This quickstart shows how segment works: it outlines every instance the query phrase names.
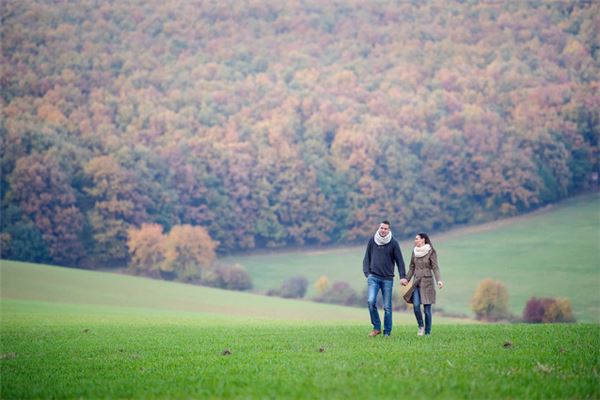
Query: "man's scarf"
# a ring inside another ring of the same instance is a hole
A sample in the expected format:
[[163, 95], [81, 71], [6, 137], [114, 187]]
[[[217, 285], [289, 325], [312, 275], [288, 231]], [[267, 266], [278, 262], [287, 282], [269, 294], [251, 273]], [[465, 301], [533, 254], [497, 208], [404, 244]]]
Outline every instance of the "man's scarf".
[[382, 237], [379, 233], [379, 228], [374, 235], [374, 240], [377, 245], [381, 246], [386, 244], [390, 242], [392, 238], [392, 233], [390, 229], [389, 234], [384, 237]]

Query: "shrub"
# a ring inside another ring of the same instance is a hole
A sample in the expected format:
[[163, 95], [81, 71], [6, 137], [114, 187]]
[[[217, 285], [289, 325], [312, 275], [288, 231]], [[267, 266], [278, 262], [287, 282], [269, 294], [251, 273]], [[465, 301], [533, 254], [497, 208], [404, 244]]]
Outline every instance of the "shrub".
[[215, 267], [202, 270], [201, 279], [200, 283], [205, 286], [220, 288], [225, 288], [225, 284], [223, 278], [223, 273], [222, 271], [223, 267]]
[[572, 309], [570, 300], [565, 298], [560, 298], [556, 299], [552, 298], [540, 298], [532, 297], [527, 302], [523, 312], [523, 321], [531, 323], [548, 323], [575, 322], [575, 319], [572, 313]]
[[346, 282], [339, 281], [333, 283], [331, 287], [325, 291], [322, 295], [319, 295], [314, 299], [319, 302], [338, 304], [349, 306], [353, 306], [358, 305], [359, 301], [358, 295], [354, 289]]
[[279, 289], [279, 296], [286, 298], [301, 298], [305, 295], [308, 285], [308, 281], [305, 277], [299, 276], [288, 278]]
[[[555, 298], [555, 304], [551, 307], [547, 317], [550, 320], [554, 322], [564, 322], [571, 323], [576, 321], [572, 311], [571, 301], [566, 298]], [[556, 310], [555, 312], [554, 307]]]
[[251, 277], [244, 267], [240, 264], [236, 264], [226, 268], [222, 268], [222, 277], [225, 287], [226, 288], [232, 290], [244, 290], [251, 289], [252, 287]]
[[543, 299], [539, 299], [532, 296], [527, 302], [523, 312], [523, 321], [531, 323], [541, 323], [543, 319], [544, 315], [544, 309], [545, 307], [543, 303]]
[[252, 288], [252, 283], [250, 275], [241, 264], [235, 264], [231, 266], [218, 265], [207, 269], [202, 270], [201, 280], [200, 284], [207, 286], [240, 291], [250, 289]]
[[[395, 284], [392, 293], [392, 309], [395, 311], [405, 311], [412, 308], [412, 304], [407, 304], [404, 300], [400, 295], [401, 294], [398, 288]], [[368, 292], [368, 285], [366, 285], [360, 293], [358, 301], [359, 305], [367, 306]], [[383, 309], [383, 303], [381, 291], [377, 295], [377, 305], [378, 309]]]
[[510, 314], [508, 310], [508, 291], [502, 283], [488, 278], [484, 280], [478, 285], [471, 303], [472, 309], [475, 313], [477, 320], [495, 321], [508, 318], [510, 318]]

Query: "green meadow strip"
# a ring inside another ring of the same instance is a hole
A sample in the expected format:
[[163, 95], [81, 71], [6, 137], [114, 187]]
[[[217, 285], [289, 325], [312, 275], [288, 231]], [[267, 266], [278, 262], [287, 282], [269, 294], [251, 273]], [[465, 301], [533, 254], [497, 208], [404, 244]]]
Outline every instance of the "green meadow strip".
[[1, 398], [7, 399], [50, 398], [307, 398], [481, 398], [599, 398], [600, 325], [586, 324], [540, 325], [503, 324], [435, 325], [431, 337], [417, 337], [415, 326], [399, 324], [395, 327], [391, 338], [367, 338], [368, 327], [353, 323], [334, 323], [226, 318], [193, 313], [87, 306], [78, 306], [8, 300], [3, 302], [0, 335]]

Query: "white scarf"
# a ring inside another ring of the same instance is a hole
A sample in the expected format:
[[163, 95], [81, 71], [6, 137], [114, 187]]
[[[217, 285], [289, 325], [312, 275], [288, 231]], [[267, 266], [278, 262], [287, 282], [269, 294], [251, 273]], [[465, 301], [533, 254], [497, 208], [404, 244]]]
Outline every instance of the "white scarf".
[[414, 247], [414, 253], [415, 257], [419, 258], [423, 257], [429, 253], [431, 249], [431, 246], [428, 244], [426, 244], [420, 247]]
[[392, 238], [392, 233], [390, 229], [389, 234], [384, 237], [382, 237], [379, 233], [379, 228], [374, 235], [374, 240], [377, 245], [381, 246], [386, 244], [390, 242]]

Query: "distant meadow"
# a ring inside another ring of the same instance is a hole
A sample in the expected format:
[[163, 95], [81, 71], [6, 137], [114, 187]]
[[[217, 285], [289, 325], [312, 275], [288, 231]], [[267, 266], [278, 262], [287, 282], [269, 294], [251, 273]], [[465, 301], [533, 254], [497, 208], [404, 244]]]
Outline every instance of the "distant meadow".
[[[470, 303], [479, 282], [487, 277], [502, 282], [508, 289], [511, 313], [521, 316], [527, 300], [532, 297], [564, 297], [572, 300], [574, 313], [578, 321], [600, 323], [600, 196], [592, 195], [573, 199], [531, 215], [437, 233], [429, 232], [438, 254], [440, 268], [445, 287], [438, 291], [438, 309], [456, 315], [472, 316]], [[327, 276], [330, 284], [337, 281], [349, 282], [359, 293], [366, 285], [362, 270], [362, 261], [366, 247], [366, 241], [364, 246], [342, 248], [273, 252], [226, 258], [227, 262], [238, 262], [245, 266], [253, 278], [254, 290], [259, 292], [278, 287], [291, 276], [305, 276], [310, 283], [306, 297], [316, 296], [317, 290], [314, 285], [320, 276]], [[402, 240], [400, 244], [407, 267], [414, 244], [412, 240]], [[401, 290], [396, 280], [395, 290]]]

